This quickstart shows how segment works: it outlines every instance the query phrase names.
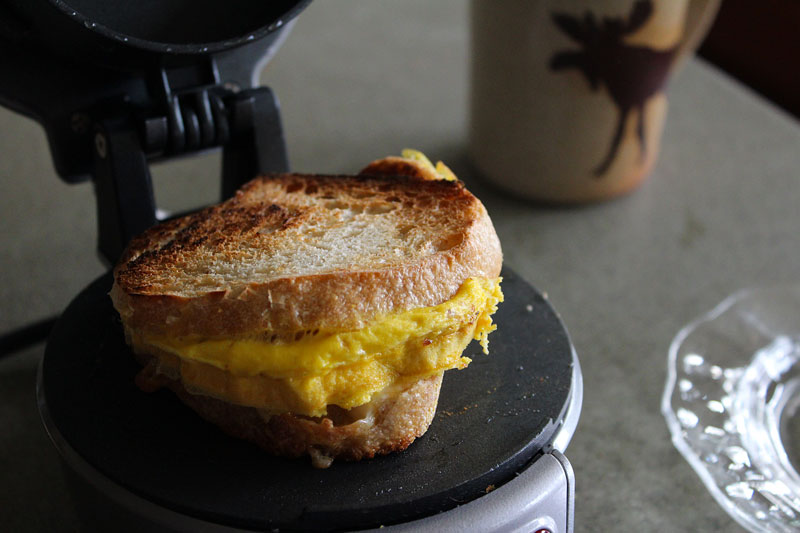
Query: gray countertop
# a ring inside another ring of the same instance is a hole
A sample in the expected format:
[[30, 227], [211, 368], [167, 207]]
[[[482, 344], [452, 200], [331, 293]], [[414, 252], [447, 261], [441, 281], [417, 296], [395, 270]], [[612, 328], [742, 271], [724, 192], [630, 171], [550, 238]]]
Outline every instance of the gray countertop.
[[[466, 153], [467, 5], [462, 1], [329, 1], [312, 3], [261, 78], [280, 96], [293, 170], [313, 172], [353, 172], [372, 159], [412, 146], [448, 163], [488, 207], [503, 245], [506, 264], [548, 295], [570, 330], [583, 367], [585, 392], [582, 417], [568, 454], [576, 473], [576, 531], [709, 531], [737, 529], [672, 445], [660, 409], [669, 343], [680, 327], [741, 287], [796, 281], [800, 278], [800, 129], [797, 122], [703, 62], [690, 61], [669, 88], [670, 107], [661, 156], [654, 172], [636, 193], [611, 202], [578, 208], [546, 208], [527, 204], [497, 193], [482, 183], [470, 167]], [[88, 184], [68, 186], [55, 176], [42, 128], [29, 120], [0, 108], [0, 276], [0, 333], [60, 311], [81, 288], [105, 270], [97, 257], [93, 191]], [[34, 396], [35, 369], [44, 347], [40, 344], [0, 361], [0, 522], [6, 531], [69, 531], [78, 529], [55, 453], [39, 423]], [[155, 171], [159, 205], [169, 208], [189, 207], [213, 200], [218, 186], [218, 154], [160, 166]]]

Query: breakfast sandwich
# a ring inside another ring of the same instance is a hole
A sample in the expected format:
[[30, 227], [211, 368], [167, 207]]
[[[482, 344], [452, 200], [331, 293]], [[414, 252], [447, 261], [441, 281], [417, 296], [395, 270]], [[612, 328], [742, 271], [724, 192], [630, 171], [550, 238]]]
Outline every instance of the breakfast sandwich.
[[500, 289], [501, 247], [484, 205], [440, 162], [436, 167], [416, 151], [370, 163], [358, 176], [276, 174], [256, 178], [223, 203], [159, 225], [132, 240], [115, 269], [111, 297], [122, 321], [127, 341], [143, 367], [135, 381], [146, 392], [168, 386], [186, 405], [231, 435], [254, 442], [273, 454], [288, 456], [310, 455], [315, 466], [327, 467], [333, 459], [357, 460], [404, 449], [427, 430], [435, 413], [443, 372], [466, 367], [471, 360], [462, 353], [474, 338], [488, 354], [488, 334], [495, 329], [491, 317], [503, 297]]

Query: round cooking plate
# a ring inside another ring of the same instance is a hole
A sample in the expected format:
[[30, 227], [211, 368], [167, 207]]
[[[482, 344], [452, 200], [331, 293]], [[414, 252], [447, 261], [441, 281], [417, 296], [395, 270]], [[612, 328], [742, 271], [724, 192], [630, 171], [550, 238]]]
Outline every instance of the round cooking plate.
[[71, 303], [51, 334], [42, 364], [39, 396], [48, 431], [111, 481], [145, 499], [176, 512], [224, 525], [257, 529], [358, 529], [402, 522], [444, 511], [485, 494], [489, 485], [501, 486], [551, 442], [562, 423], [570, 393], [573, 359], [569, 338], [556, 313], [539, 293], [510, 270], [503, 269], [505, 300], [494, 317], [499, 329], [490, 336], [490, 355], [484, 355], [475, 341], [464, 352], [474, 360], [466, 370], [446, 372], [436, 417], [427, 433], [403, 452], [356, 463], [336, 462], [327, 470], [313, 469], [308, 458], [293, 460], [268, 456], [255, 446], [229, 437], [185, 407], [167, 390], [145, 395], [132, 383], [139, 368], [125, 345], [121, 325], [107, 295], [112, 279], [110, 273], [96, 280]]

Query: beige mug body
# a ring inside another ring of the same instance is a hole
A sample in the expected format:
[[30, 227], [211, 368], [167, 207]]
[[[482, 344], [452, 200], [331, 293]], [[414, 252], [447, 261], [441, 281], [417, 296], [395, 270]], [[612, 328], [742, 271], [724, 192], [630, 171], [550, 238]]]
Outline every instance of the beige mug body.
[[473, 0], [471, 6], [471, 83], [469, 140], [471, 157], [480, 172], [499, 187], [531, 199], [559, 203], [581, 203], [606, 199], [631, 191], [650, 173], [658, 154], [667, 111], [666, 84], [684, 57], [695, 49], [717, 11], [719, 0], [619, 0], [615, 1]]

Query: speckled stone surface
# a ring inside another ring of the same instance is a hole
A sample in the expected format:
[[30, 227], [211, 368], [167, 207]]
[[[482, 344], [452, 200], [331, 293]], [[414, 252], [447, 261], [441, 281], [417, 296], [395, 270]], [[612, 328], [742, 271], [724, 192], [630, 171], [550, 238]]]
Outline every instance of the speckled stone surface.
[[[681, 326], [741, 287], [796, 281], [800, 276], [800, 129], [799, 124], [704, 63], [691, 61], [669, 87], [670, 107], [660, 160], [647, 182], [632, 195], [603, 204], [578, 208], [553, 208], [530, 205], [493, 191], [471, 169], [465, 152], [468, 48], [466, 2], [455, 0], [431, 2], [339, 0], [313, 3], [261, 78], [280, 96], [293, 169], [312, 172], [354, 172], [368, 161], [410, 145], [447, 162], [487, 205], [503, 244], [507, 264], [549, 296], [571, 332], [583, 366], [585, 391], [582, 419], [567, 453], [577, 474], [576, 531], [731, 531], [739, 527], [721, 510], [671, 443], [660, 409], [669, 342]], [[97, 258], [93, 191], [89, 185], [66, 186], [55, 175], [42, 129], [31, 121], [0, 108], [0, 332], [55, 313], [105, 269]], [[35, 368], [44, 348], [39, 345], [0, 361], [0, 524], [8, 531], [73, 531], [78, 529], [56, 456], [38, 420], [34, 392]], [[155, 171], [158, 202], [163, 207], [189, 207], [213, 199], [218, 187], [218, 155], [159, 166]]]

